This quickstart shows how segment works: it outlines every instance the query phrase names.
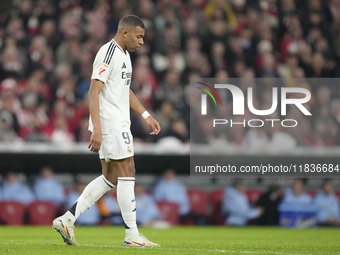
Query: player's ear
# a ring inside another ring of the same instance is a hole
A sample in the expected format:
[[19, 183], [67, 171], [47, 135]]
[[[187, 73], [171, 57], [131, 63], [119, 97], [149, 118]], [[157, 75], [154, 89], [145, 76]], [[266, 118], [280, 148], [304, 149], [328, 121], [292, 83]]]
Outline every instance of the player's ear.
[[127, 38], [128, 30], [123, 30], [123, 38]]

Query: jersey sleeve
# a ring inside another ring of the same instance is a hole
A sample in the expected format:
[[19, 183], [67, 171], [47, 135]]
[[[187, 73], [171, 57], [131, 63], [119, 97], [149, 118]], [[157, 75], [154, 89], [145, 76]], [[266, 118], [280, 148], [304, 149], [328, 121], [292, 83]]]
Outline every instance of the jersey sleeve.
[[106, 83], [110, 73], [111, 73], [113, 67], [112, 54], [111, 45], [110, 47], [106, 49], [102, 47], [98, 52], [95, 58], [93, 65], [93, 70], [92, 74], [91, 79], [97, 79], [103, 82], [104, 83]]

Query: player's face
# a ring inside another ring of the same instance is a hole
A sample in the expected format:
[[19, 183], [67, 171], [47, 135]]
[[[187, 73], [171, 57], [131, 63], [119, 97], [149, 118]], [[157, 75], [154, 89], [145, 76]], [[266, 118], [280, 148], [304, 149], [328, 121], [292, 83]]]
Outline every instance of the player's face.
[[126, 42], [127, 49], [128, 51], [133, 52], [135, 51], [144, 44], [143, 38], [145, 34], [145, 30], [138, 26], [133, 29], [131, 29], [127, 35], [127, 44]]

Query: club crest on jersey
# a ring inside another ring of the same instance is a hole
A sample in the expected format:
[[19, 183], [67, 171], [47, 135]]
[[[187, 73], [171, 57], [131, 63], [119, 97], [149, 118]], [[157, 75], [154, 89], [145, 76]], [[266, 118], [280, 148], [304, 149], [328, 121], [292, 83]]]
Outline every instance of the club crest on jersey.
[[131, 154], [132, 152], [132, 150], [130, 146], [127, 146], [127, 152]]
[[123, 64], [121, 68], [122, 69], [126, 68], [125, 62], [123, 62]]

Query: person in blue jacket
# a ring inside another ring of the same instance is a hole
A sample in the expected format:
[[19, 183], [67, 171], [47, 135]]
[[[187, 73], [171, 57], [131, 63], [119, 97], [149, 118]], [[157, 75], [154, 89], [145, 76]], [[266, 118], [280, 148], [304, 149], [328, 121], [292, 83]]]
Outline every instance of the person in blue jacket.
[[333, 189], [332, 184], [330, 180], [325, 180], [323, 184], [322, 185], [322, 189], [318, 192], [313, 201], [316, 206], [317, 206], [318, 210], [317, 217], [318, 223], [319, 225], [334, 226], [338, 226], [340, 223], [340, 214], [339, 201], [337, 197], [335, 195]]
[[10, 171], [10, 172], [7, 173], [6, 178], [2, 186], [1, 192], [2, 194], [2, 200], [7, 201], [15, 201], [20, 202], [25, 205], [27, 205], [35, 200], [35, 197], [33, 193], [29, 187], [25, 184], [18, 181], [16, 173]]
[[136, 202], [137, 216], [137, 222], [139, 225], [146, 226], [151, 226], [154, 221], [159, 219], [160, 217], [160, 213], [155, 201], [152, 196], [145, 192], [145, 191], [142, 186], [137, 183], [136, 182], [135, 187]]
[[224, 195], [224, 199], [222, 203], [222, 214], [226, 216], [226, 220], [225, 221], [226, 225], [237, 226], [243, 226], [247, 225], [248, 221], [249, 220], [258, 218], [264, 211], [262, 207], [254, 208], [251, 206], [246, 195], [246, 185], [242, 181], [236, 180], [231, 187], [226, 187]]
[[296, 179], [293, 184], [292, 187], [293, 188], [287, 188], [285, 191], [284, 197], [282, 203], [299, 204], [303, 203], [308, 204], [312, 203], [312, 199], [310, 195], [305, 192], [304, 188], [304, 184], [302, 180], [300, 179]]
[[45, 166], [41, 168], [40, 174], [36, 179], [33, 188], [33, 189], [38, 200], [47, 201], [51, 202], [58, 206], [62, 204], [65, 200], [64, 187], [54, 178], [53, 171], [49, 166]]
[[166, 201], [175, 203], [179, 205], [179, 212], [180, 216], [185, 216], [189, 214], [190, 210], [190, 204], [186, 188], [180, 181], [175, 178], [175, 172], [172, 168], [165, 171], [163, 178], [159, 180], [154, 189], [153, 195], [156, 201]]

